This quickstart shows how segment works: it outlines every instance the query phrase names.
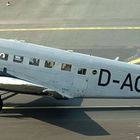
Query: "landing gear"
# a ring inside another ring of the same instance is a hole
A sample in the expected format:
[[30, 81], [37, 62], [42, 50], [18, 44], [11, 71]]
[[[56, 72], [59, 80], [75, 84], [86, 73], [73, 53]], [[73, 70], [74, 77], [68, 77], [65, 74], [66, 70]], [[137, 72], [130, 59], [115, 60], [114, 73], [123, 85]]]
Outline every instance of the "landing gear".
[[3, 106], [3, 102], [1, 98], [1, 95], [0, 98], [0, 111], [1, 111]]

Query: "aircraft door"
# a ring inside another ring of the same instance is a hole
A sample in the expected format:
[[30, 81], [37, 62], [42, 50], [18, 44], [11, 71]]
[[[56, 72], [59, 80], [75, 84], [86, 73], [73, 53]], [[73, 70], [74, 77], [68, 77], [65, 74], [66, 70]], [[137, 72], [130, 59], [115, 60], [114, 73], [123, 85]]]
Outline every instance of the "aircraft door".
[[75, 75], [73, 81], [73, 94], [76, 94], [76, 96], [84, 96], [84, 95], [86, 92], [88, 85], [88, 76], [86, 74], [86, 69], [82, 69], [84, 70], [81, 72], [78, 71], [78, 74]]

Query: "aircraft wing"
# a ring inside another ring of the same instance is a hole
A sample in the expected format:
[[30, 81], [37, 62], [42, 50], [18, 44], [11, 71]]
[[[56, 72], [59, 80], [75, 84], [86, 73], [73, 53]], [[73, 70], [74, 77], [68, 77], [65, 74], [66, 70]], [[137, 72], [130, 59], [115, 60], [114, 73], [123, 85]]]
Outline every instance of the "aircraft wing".
[[6, 91], [10, 91], [20, 93], [30, 94], [39, 95], [53, 96], [55, 98], [61, 98], [64, 97], [60, 94], [62, 93], [59, 93], [53, 90], [46, 87], [29, 82], [19, 79], [10, 77], [5, 77], [1, 76], [0, 79], [0, 89]]
[[140, 50], [137, 50], [137, 53], [133, 56], [127, 59], [126, 61], [130, 64], [136, 64], [140, 65]]
[[140, 65], [140, 57], [136, 58], [133, 58], [131, 61], [130, 59], [128, 63], [131, 64], [136, 64]]

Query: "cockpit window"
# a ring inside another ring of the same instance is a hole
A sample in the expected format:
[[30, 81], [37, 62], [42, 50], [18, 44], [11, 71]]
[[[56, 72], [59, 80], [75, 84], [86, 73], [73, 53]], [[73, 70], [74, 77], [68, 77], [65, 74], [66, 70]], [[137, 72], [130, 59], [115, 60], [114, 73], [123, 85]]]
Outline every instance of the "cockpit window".
[[77, 73], [82, 75], [86, 75], [86, 69], [84, 68], [79, 68]]
[[50, 61], [46, 60], [44, 66], [44, 67], [51, 68], [55, 65], [55, 62], [54, 61]]
[[22, 63], [23, 62], [23, 58], [25, 57], [22, 56], [14, 55], [13, 61], [18, 63]]
[[29, 63], [30, 65], [39, 66], [39, 61], [41, 61], [37, 58], [30, 58]]
[[71, 66], [71, 64], [67, 64], [63, 63], [61, 66], [61, 70], [70, 71], [71, 71], [72, 64]]
[[4, 60], [8, 60], [8, 54], [4, 53], [0, 53], [0, 59]]

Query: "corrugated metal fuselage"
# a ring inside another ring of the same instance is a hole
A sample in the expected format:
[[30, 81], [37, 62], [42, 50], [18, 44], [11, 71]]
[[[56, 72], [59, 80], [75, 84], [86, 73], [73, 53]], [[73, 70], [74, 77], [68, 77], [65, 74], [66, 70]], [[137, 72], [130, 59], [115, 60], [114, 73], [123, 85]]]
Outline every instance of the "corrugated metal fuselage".
[[[93, 56], [57, 49], [23, 42], [11, 40], [0, 39], [0, 53], [8, 53], [8, 60], [0, 60], [0, 71], [2, 71], [9, 74], [29, 82], [40, 85], [45, 88], [49, 88], [61, 94], [60, 95], [70, 98], [77, 97], [136, 97], [140, 97], [140, 66], [136, 65], [127, 64], [127, 63]], [[54, 68], [48, 68], [44, 67], [45, 60], [50, 60], [55, 62]], [[29, 65], [29, 60], [31, 57], [39, 59], [39, 66]], [[14, 55], [23, 56], [25, 60], [21, 63], [17, 63], [13, 61]], [[71, 65], [71, 71], [66, 71], [61, 69], [62, 64], [67, 64]], [[85, 74], [78, 73], [78, 70], [81, 68], [86, 70]]]

